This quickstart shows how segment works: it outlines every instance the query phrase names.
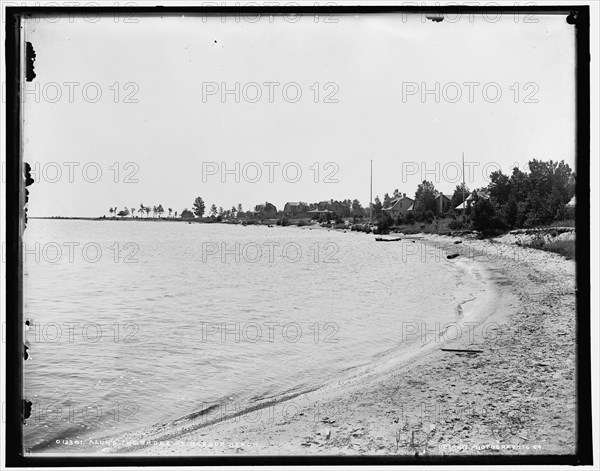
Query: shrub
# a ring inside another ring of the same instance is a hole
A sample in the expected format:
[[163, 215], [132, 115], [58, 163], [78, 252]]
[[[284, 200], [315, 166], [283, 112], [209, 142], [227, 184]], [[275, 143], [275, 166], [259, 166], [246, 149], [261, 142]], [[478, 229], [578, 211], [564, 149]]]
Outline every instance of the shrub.
[[377, 225], [377, 229], [373, 231], [375, 232], [373, 233], [380, 234], [385, 234], [389, 233], [389, 229], [392, 223], [392, 219], [387, 212], [382, 212], [381, 216], [378, 218]]
[[429, 210], [425, 212], [423, 220], [425, 222], [430, 225], [433, 221], [435, 217], [435, 214], [430, 210]]
[[181, 212], [181, 216], [179, 216], [183, 219], [194, 219], [194, 217], [195, 217], [193, 212], [186, 208]]
[[322, 223], [331, 221], [332, 218], [331, 213], [327, 213], [325, 214], [321, 214], [319, 217], [319, 223]]
[[497, 216], [495, 208], [493, 204], [490, 200], [483, 198], [478, 198], [472, 208], [471, 219], [474, 229], [485, 234], [493, 232], [497, 229], [501, 228], [502, 224], [500, 220]]
[[450, 221], [448, 225], [448, 228], [452, 230], [462, 230], [466, 227], [465, 226], [461, 221], [457, 219], [454, 219]]

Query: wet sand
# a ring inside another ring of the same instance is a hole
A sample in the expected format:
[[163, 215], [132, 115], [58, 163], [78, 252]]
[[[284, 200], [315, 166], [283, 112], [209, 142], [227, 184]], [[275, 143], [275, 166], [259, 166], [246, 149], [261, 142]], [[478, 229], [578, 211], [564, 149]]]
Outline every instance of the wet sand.
[[[325, 387], [287, 399], [276, 398], [247, 412], [223, 411], [207, 415], [157, 425], [117, 437], [117, 443], [100, 451], [104, 453], [135, 455], [415, 455], [462, 455], [571, 454], [575, 452], [575, 341], [575, 264], [556, 254], [495, 242], [463, 239], [461, 244], [456, 238], [429, 235], [416, 243], [425, 243], [440, 256], [440, 263], [459, 263], [482, 279], [489, 288], [461, 306], [462, 323], [443, 326], [437, 332], [435, 326], [422, 326], [410, 335], [421, 335], [422, 345], [411, 356], [387, 357], [373, 365]], [[455, 253], [461, 255], [449, 261], [446, 256]], [[468, 352], [445, 351], [441, 349], [476, 351]], [[424, 281], [422, 289], [433, 289]]]

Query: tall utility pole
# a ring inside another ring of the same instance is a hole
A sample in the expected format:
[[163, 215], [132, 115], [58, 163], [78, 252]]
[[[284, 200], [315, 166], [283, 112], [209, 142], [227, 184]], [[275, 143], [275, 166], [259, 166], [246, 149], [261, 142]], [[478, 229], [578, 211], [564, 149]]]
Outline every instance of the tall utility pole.
[[373, 207], [372, 198], [372, 185], [373, 165], [373, 161], [371, 158], [370, 165], [370, 211], [369, 222], [372, 223], [372, 211]]
[[466, 216], [466, 210], [465, 191], [465, 184], [464, 165], [464, 152], [463, 150], [462, 157], [462, 173], [463, 179], [462, 188], [463, 204], [462, 202], [463, 208], [463, 221], [465, 220]]

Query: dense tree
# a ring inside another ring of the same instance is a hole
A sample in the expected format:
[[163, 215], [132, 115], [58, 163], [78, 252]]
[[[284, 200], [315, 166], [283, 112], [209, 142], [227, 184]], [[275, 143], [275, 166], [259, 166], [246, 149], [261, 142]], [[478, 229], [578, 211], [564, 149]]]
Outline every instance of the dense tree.
[[184, 219], [194, 219], [194, 212], [190, 211], [189, 209], [185, 208], [181, 213], [181, 218]]
[[[193, 212], [198, 218], [202, 218], [204, 214], [205, 210], [205, 204], [203, 200], [199, 195], [194, 201], [193, 206]], [[183, 214], [182, 212], [182, 216], [183, 218]]]
[[363, 214], [363, 209], [361, 204], [359, 200], [358, 199], [354, 199], [352, 202], [352, 207], [351, 205], [352, 212], [354, 216], [359, 216]]
[[473, 224], [473, 228], [478, 231], [485, 233], [489, 233], [496, 229], [501, 228], [503, 225], [502, 221], [498, 218], [495, 203], [491, 199], [478, 196], [477, 192], [474, 192], [473, 199], [473, 203], [471, 215], [471, 220]]
[[532, 225], [545, 224], [552, 221], [556, 218], [558, 212], [562, 210], [572, 197], [574, 193], [574, 185], [571, 179], [571, 169], [563, 162], [558, 163], [550, 161], [546, 162], [539, 161], [535, 159], [529, 162], [529, 171], [527, 182], [528, 191], [527, 220], [528, 225]]
[[212, 204], [210, 210], [210, 215], [214, 217], [217, 215], [217, 208], [215, 204]]
[[561, 161], [560, 163], [551, 161], [545, 162], [533, 159], [528, 165], [530, 171], [526, 173], [515, 167], [510, 177], [498, 171], [491, 174], [488, 189], [492, 205], [496, 208], [497, 214], [501, 221], [508, 227], [528, 227], [546, 224], [565, 216], [565, 206], [575, 193], [575, 176], [568, 165]]
[[377, 219], [381, 214], [383, 207], [383, 206], [378, 196], [377, 195], [374, 201], [374, 204], [372, 204], [373, 216], [373, 217]]
[[495, 200], [497, 204], [502, 205], [507, 204], [509, 200], [511, 193], [511, 179], [500, 171], [495, 171], [490, 174], [490, 182], [488, 186], [489, 195]]
[[424, 180], [420, 185], [419, 183], [417, 190], [415, 194], [414, 209], [417, 215], [423, 215], [430, 211], [435, 213], [437, 208], [435, 197], [436, 197], [436, 192], [433, 183]]

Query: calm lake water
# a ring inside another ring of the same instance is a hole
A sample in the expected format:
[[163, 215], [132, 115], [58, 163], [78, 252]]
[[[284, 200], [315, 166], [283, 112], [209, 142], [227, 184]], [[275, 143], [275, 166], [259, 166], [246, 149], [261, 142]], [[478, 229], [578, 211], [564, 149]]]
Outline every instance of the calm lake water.
[[376, 361], [384, 354], [417, 345], [402, 340], [402, 322], [446, 323], [455, 321], [457, 304], [471, 298], [475, 286], [459, 267], [432, 253], [424, 260], [422, 254], [406, 256], [410, 242], [376, 243], [372, 235], [291, 227], [237, 226], [221, 224], [187, 224], [178, 222], [30, 220], [25, 235], [24, 316], [31, 324], [26, 334], [32, 358], [25, 363], [25, 397], [34, 402], [33, 413], [24, 429], [26, 447], [34, 451], [86, 452], [86, 448], [66, 446], [59, 440], [106, 437], [189, 414], [215, 404], [227, 404], [230, 411], [242, 409], [258, 400], [317, 387], [353, 369]]

